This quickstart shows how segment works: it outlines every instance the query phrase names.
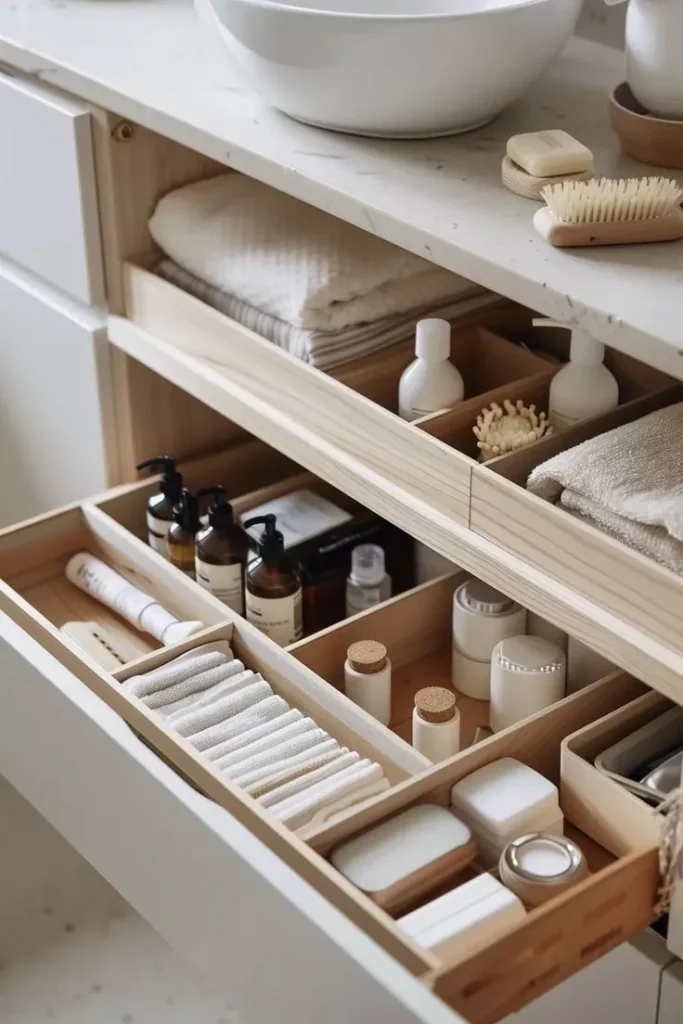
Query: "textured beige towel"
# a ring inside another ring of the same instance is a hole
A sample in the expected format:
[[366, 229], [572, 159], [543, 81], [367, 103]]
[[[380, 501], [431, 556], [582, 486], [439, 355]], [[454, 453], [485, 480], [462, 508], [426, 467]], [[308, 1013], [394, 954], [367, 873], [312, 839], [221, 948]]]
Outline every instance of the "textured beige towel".
[[353, 324], [373, 321], [471, 291], [472, 283], [350, 224], [246, 176], [231, 172], [185, 186], [161, 198], [149, 223], [151, 235], [162, 250], [180, 266], [218, 288], [275, 317], [301, 328], [319, 331], [336, 331]]
[[433, 303], [367, 323], [353, 324], [336, 331], [314, 331], [295, 326], [258, 309], [234, 295], [215, 287], [167, 259], [162, 261], [156, 269], [158, 275], [298, 358], [321, 370], [328, 372], [348, 362], [414, 338], [416, 320], [426, 316], [455, 321], [477, 310], [492, 306], [492, 296], [473, 287], [471, 291], [441, 302]]
[[526, 485], [529, 491], [549, 501], [556, 502], [624, 543], [663, 564], [679, 574], [683, 574], [683, 402], [657, 411], [636, 421], [614, 429], [557, 455], [533, 470]]

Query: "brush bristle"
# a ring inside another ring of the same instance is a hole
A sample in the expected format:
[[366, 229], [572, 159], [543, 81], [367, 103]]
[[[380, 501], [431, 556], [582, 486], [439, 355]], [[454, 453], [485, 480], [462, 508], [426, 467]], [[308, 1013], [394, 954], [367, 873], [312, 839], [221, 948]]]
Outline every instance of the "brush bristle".
[[586, 181], [567, 181], [543, 188], [542, 194], [554, 218], [561, 223], [578, 224], [663, 219], [673, 214], [681, 202], [683, 192], [675, 180], [660, 177], [618, 180], [605, 178]]

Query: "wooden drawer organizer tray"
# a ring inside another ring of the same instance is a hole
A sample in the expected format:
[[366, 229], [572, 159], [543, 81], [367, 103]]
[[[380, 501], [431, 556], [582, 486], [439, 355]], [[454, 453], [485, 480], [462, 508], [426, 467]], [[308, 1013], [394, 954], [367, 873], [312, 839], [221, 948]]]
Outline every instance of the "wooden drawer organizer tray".
[[[475, 468], [472, 480], [471, 529], [570, 587], [577, 593], [595, 601], [603, 609], [676, 649], [680, 647], [683, 601], [683, 578], [590, 525], [580, 521], [562, 509], [527, 492], [524, 485], [533, 468], [560, 452], [666, 405], [683, 400], [683, 387], [677, 385], [632, 399], [610, 413], [575, 426], [519, 452], [493, 460]], [[675, 696], [674, 691], [663, 686], [661, 690]]]
[[[7, 582], [0, 585], [0, 607], [109, 705], [166, 761], [236, 818], [400, 962], [475, 1024], [496, 1020], [644, 927], [650, 920], [656, 882], [656, 862], [653, 851], [626, 851], [614, 861], [586, 840], [584, 844], [596, 873], [572, 892], [529, 915], [521, 927], [472, 959], [456, 965], [414, 946], [398, 930], [392, 919], [342, 878], [325, 859], [331, 846], [362, 828], [421, 799], [446, 803], [451, 783], [489, 761], [505, 755], [515, 755], [559, 782], [560, 740], [641, 693], [642, 685], [621, 674], [599, 681], [542, 713], [438, 766], [425, 768], [423, 759], [395, 735], [370, 718], [288, 652], [281, 650], [176, 570], [94, 504], [83, 503], [5, 531], [0, 538], [0, 571]], [[269, 816], [258, 804], [221, 776], [182, 739], [167, 732], [149, 710], [120, 687], [120, 679], [150, 669], [205, 641], [228, 638], [237, 654], [289, 700], [309, 714], [339, 740], [382, 763], [393, 786], [386, 794], [317, 833], [312, 848]], [[64, 592], [63, 569], [69, 555], [85, 546], [140, 582], [181, 617], [204, 619], [208, 628], [182, 644], [147, 653], [110, 676], [63, 638], [57, 627], [72, 615], [101, 618], [100, 606], [79, 593], [75, 610]], [[430, 583], [374, 612], [375, 619], [395, 613], [398, 629], [405, 620], [400, 602], [410, 611], [418, 600], [430, 608], [447, 607], [454, 578]], [[430, 646], [423, 623], [412, 636], [407, 636], [402, 655], [407, 662]], [[123, 487], [104, 500], [119, 501]], [[437, 635], [444, 640], [443, 610]], [[332, 629], [318, 640], [333, 637]]]

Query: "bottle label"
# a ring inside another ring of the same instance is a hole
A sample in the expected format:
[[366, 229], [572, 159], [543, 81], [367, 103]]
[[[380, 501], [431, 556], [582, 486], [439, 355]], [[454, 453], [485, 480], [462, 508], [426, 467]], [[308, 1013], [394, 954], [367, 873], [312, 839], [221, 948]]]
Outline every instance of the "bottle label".
[[374, 607], [381, 603], [382, 599], [380, 587], [359, 587], [355, 586], [347, 588], [346, 601], [346, 615], [349, 617], [358, 613]]
[[167, 540], [167, 535], [171, 525], [170, 521], [165, 520], [155, 517], [148, 510], [146, 516], [148, 540], [148, 544], [151, 548], [168, 559]]
[[197, 558], [195, 563], [196, 567], [196, 580], [199, 585], [210, 592], [239, 615], [244, 615], [243, 581], [243, 567], [241, 563], [230, 565], [216, 565], [205, 562]]
[[303, 637], [302, 618], [302, 592], [300, 587], [295, 593], [283, 598], [271, 599], [257, 596], [246, 590], [246, 617], [248, 621], [281, 646], [286, 646], [299, 640]]

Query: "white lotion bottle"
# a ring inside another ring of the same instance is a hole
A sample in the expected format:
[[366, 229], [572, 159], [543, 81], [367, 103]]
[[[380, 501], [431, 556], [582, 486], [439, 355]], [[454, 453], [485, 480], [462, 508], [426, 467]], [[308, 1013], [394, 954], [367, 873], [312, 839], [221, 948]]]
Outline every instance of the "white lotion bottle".
[[456, 697], [453, 691], [440, 687], [426, 687], [416, 693], [412, 722], [412, 744], [415, 749], [436, 764], [458, 753], [460, 749], [460, 715], [456, 703]]
[[464, 394], [464, 382], [460, 373], [450, 360], [451, 342], [451, 328], [447, 321], [435, 318], [420, 320], [416, 325], [415, 359], [402, 374], [399, 384], [399, 414], [404, 420], [412, 421], [443, 409], [449, 409], [462, 401]]
[[604, 364], [605, 346], [585, 331], [557, 321], [542, 318], [533, 320], [533, 325], [565, 328], [571, 330], [570, 361], [556, 373], [550, 385], [549, 402], [549, 420], [555, 431], [560, 431], [580, 422], [605, 413], [617, 407], [619, 400], [619, 389], [617, 380]]
[[86, 551], [74, 554], [67, 564], [65, 574], [70, 582], [117, 613], [140, 631], [149, 633], [165, 645], [180, 642], [204, 628], [204, 623], [194, 620], [181, 622], [165, 608], [155, 598], [136, 587], [108, 565]]

